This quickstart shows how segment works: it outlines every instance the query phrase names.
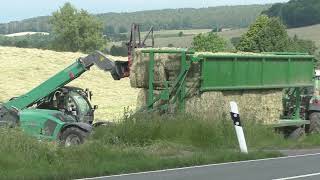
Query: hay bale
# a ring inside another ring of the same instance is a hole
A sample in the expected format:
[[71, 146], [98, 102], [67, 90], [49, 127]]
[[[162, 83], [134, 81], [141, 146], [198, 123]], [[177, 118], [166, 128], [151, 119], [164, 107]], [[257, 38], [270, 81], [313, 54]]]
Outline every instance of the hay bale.
[[[144, 49], [136, 49], [134, 53], [134, 58], [133, 63], [131, 67], [130, 78], [130, 83], [132, 87], [137, 88], [148, 88], [149, 84], [148, 85], [149, 77], [149, 55], [141, 52]], [[167, 79], [165, 71], [165, 67], [164, 62], [168, 59], [168, 55], [162, 54], [155, 54], [154, 78], [155, 83], [156, 82], [163, 82]], [[165, 86], [164, 85], [164, 83], [159, 83], [159, 85], [154, 87], [156, 88]]]
[[[244, 121], [253, 121], [265, 124], [272, 124], [278, 121], [283, 110], [282, 103], [282, 89], [274, 89], [272, 90], [256, 90], [234, 91], [217, 91], [205, 92], [200, 95], [195, 95], [191, 96], [186, 99], [186, 113], [188, 113], [201, 118], [209, 119], [213, 120], [228, 119], [230, 118], [230, 112], [229, 101], [236, 101], [238, 105], [241, 116]], [[141, 89], [139, 93], [137, 104], [137, 108], [140, 108], [146, 105], [147, 98], [148, 92], [146, 89]], [[179, 111], [176, 106], [170, 103], [169, 108], [169, 113], [175, 113]], [[159, 95], [160, 91], [155, 91], [155, 95]], [[159, 103], [154, 106], [159, 105], [160, 101]]]
[[240, 113], [243, 119], [259, 122], [266, 124], [276, 123], [279, 119], [283, 109], [282, 104], [282, 89], [277, 89], [275, 90], [256, 90], [234, 91], [216, 91], [206, 92], [198, 96], [195, 96], [186, 100], [186, 112], [195, 115], [200, 115], [205, 118], [216, 119], [223, 119], [230, 118], [229, 113], [230, 109], [229, 104], [230, 101], [236, 101], [238, 104]]
[[147, 101], [148, 91], [147, 89], [140, 89], [138, 93], [136, 107], [138, 111], [140, 108], [147, 106], [145, 105], [147, 105]]
[[[177, 78], [181, 70], [181, 54], [161, 54], [155, 53], [154, 79], [154, 83], [155, 81], [154, 88], [160, 90], [164, 88], [164, 82], [169, 80], [169, 85], [172, 85]], [[132, 87], [137, 88], [149, 88], [149, 55], [141, 52], [143, 49], [136, 49], [134, 53], [134, 58], [133, 63], [131, 67], [130, 78], [130, 83]], [[192, 88], [200, 86], [200, 63], [193, 63], [186, 78], [187, 86], [191, 86]], [[157, 48], [163, 50], [181, 50], [178, 48]]]

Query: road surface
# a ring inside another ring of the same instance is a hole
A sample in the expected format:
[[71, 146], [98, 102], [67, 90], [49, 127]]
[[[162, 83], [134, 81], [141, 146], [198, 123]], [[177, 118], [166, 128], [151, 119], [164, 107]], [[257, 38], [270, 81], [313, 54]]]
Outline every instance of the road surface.
[[140, 173], [111, 176], [92, 178], [87, 180], [161, 180], [292, 180], [320, 180], [320, 153], [315, 154], [311, 154], [290, 156], [286, 157], [257, 160], [246, 161], [229, 163], [217, 164], [184, 168], [173, 169]]

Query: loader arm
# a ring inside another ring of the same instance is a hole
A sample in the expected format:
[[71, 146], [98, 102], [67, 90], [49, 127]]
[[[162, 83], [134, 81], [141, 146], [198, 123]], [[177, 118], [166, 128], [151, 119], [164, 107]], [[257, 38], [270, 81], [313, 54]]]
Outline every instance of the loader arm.
[[85, 72], [89, 70], [91, 66], [95, 65], [101, 69], [108, 72], [116, 73], [115, 68], [115, 63], [109, 59], [100, 52], [96, 51], [96, 52], [91, 54], [86, 57], [80, 58], [74, 63], [69, 66], [47, 80], [27, 93], [8, 102], [2, 105], [8, 110], [12, 110], [19, 111], [29, 107], [45, 97], [79, 77]]

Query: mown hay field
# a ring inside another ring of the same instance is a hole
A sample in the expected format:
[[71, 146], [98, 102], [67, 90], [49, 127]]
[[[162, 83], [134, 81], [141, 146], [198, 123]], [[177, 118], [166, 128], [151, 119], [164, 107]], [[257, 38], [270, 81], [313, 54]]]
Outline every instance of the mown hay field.
[[[159, 37], [155, 39], [155, 46], [157, 47], [161, 47], [168, 46], [168, 44], [172, 44], [176, 47], [191, 47], [191, 44], [194, 36], [200, 33], [206, 33], [211, 31], [208, 29], [197, 29], [199, 30], [171, 30], [157, 31], [156, 30], [155, 35], [161, 36], [162, 35], [163, 37]], [[320, 24], [317, 25], [309, 26], [304, 27], [288, 29], [288, 34], [292, 37], [297, 34], [299, 38], [307, 40], [311, 40], [315, 42], [318, 48], [320, 48]], [[238, 29], [234, 29], [229, 31], [220, 32], [217, 34], [228, 40], [229, 40], [234, 37], [239, 37], [243, 34], [249, 30], [246, 28], [242, 28]], [[178, 37], [178, 32], [182, 31], [186, 36]], [[177, 35], [174, 38], [173, 35]]]
[[[59, 52], [45, 50], [3, 47], [0, 46], [0, 67], [1, 71], [0, 76], [0, 102], [5, 102], [10, 98], [19, 96], [27, 92], [60, 71], [76, 61], [77, 58], [87, 56], [81, 53]], [[110, 74], [102, 71], [96, 67], [92, 67], [91, 70], [85, 73], [79, 78], [67, 85], [83, 88], [88, 88], [93, 91], [94, 95], [92, 101], [95, 104], [99, 106], [99, 108], [96, 112], [96, 120], [113, 120], [121, 117], [124, 112], [124, 108], [128, 108], [135, 109], [137, 95], [138, 91], [135, 89], [130, 87], [129, 79], [124, 79], [120, 81], [114, 81]], [[115, 60], [126, 60], [122, 57], [109, 57]]]

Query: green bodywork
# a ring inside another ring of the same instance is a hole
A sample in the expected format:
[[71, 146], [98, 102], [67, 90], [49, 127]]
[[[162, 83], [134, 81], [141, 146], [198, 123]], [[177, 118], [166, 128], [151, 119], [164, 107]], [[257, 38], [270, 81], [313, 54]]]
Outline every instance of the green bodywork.
[[77, 61], [65, 69], [61, 71], [27, 93], [6, 103], [1, 105], [9, 109], [14, 109], [18, 111], [19, 119], [19, 125], [23, 131], [30, 135], [34, 136], [40, 139], [44, 139], [52, 141], [55, 141], [59, 139], [59, 134], [66, 125], [70, 124], [77, 123], [77, 120], [73, 117], [65, 114], [57, 110], [47, 110], [43, 109], [29, 108], [31, 106], [42, 99], [46, 97], [61, 87], [65, 86], [67, 84], [78, 77], [88, 69], [78, 60]]
[[[60, 132], [63, 127], [67, 122], [62, 121], [59, 117], [64, 117], [63, 113], [59, 111], [48, 110], [34, 109], [28, 109], [21, 111], [19, 115], [20, 117], [20, 126], [24, 132], [25, 132], [30, 135], [37, 137], [39, 139], [44, 139], [52, 141], [57, 139], [58, 136]], [[69, 117], [71, 122], [74, 122], [74, 119], [71, 117]]]
[[258, 55], [246, 54], [242, 55], [234, 54], [225, 54], [221, 55], [217, 54], [218, 55], [200, 55], [202, 66], [202, 74], [201, 91], [228, 90], [251, 89], [265, 89], [278, 88], [301, 87], [313, 86], [314, 68], [314, 57], [307, 55], [282, 55], [264, 54]]

